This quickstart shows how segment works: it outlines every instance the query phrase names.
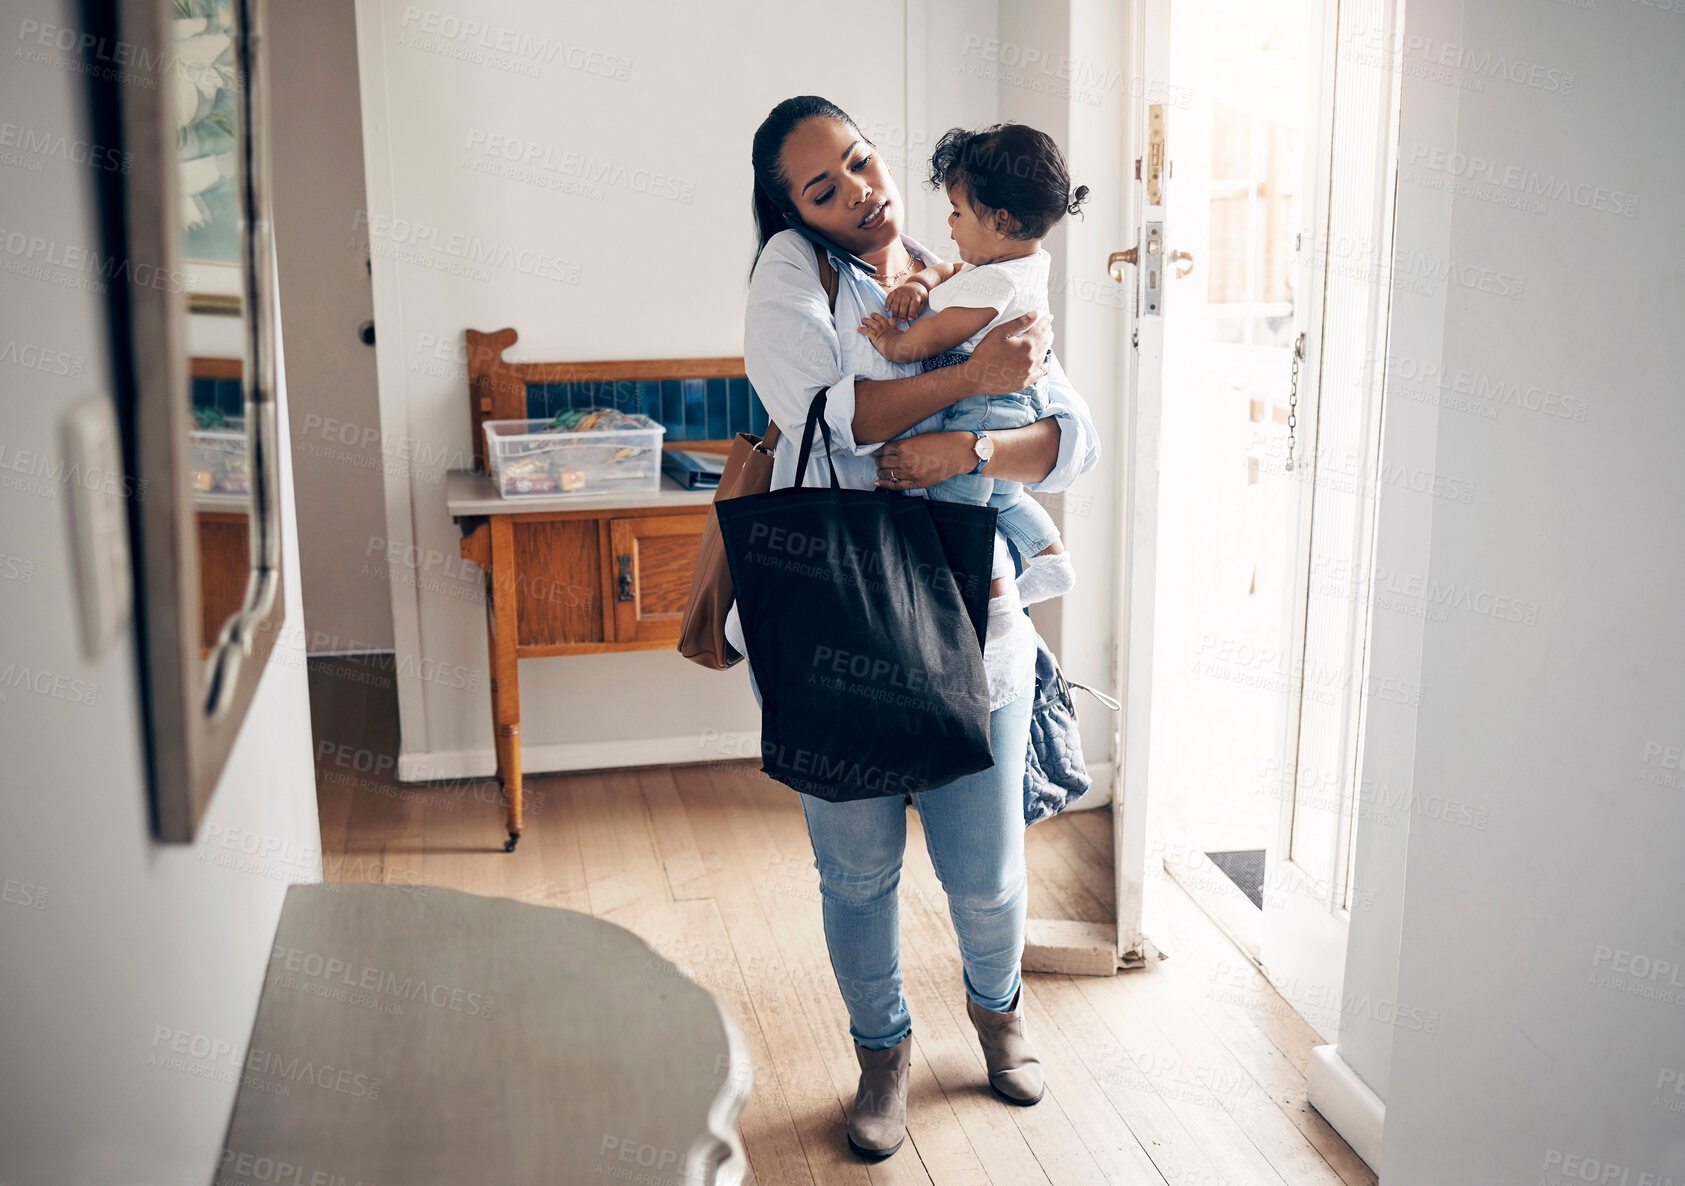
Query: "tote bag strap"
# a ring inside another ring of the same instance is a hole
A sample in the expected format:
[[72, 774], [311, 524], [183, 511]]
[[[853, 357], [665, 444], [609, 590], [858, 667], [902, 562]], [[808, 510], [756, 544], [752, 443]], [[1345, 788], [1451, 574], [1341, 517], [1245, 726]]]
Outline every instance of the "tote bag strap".
[[837, 491], [840, 487], [832, 457], [832, 439], [831, 430], [824, 416], [829, 389], [823, 389], [813, 397], [804, 429], [793, 486], [799, 487], [803, 486], [808, 462], [811, 452], [816, 424], [823, 438], [827, 463], [830, 474], [830, 488]]

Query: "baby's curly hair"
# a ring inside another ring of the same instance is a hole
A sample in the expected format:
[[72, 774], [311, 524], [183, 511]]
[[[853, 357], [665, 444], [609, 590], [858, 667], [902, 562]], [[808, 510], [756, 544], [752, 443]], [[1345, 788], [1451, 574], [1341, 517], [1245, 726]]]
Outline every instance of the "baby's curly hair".
[[931, 162], [930, 183], [934, 189], [962, 183], [972, 207], [981, 218], [994, 209], [1008, 214], [1014, 225], [1008, 236], [1023, 239], [1040, 239], [1067, 214], [1077, 214], [1090, 189], [1080, 185], [1072, 192], [1066, 162], [1051, 136], [1022, 124], [1006, 122], [975, 131], [953, 128], [943, 135], [935, 147]]

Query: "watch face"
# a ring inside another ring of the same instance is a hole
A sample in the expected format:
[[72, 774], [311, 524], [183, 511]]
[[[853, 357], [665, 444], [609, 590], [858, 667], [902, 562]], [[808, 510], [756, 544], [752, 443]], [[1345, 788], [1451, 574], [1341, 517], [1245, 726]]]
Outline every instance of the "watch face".
[[982, 460], [986, 462], [992, 457], [995, 443], [991, 437], [984, 435], [977, 439], [974, 447], [976, 455]]

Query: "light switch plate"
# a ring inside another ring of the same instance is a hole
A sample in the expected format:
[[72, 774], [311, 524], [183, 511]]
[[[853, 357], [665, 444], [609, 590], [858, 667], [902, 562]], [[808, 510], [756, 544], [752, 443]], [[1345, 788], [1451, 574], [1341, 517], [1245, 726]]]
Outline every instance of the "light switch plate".
[[132, 486], [124, 473], [120, 433], [110, 399], [94, 396], [76, 405], [66, 416], [63, 433], [78, 603], [84, 651], [89, 660], [98, 660], [107, 653], [130, 618], [133, 597], [128, 528], [125, 499]]

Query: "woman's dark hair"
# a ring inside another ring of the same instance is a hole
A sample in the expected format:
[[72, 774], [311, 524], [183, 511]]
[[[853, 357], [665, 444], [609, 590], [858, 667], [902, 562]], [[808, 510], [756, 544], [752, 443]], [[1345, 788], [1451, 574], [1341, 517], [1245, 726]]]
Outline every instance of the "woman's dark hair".
[[931, 161], [930, 184], [937, 188], [963, 183], [972, 207], [982, 218], [988, 211], [1004, 211], [1014, 222], [1009, 238], [1040, 239], [1067, 214], [1077, 214], [1089, 191], [1087, 186], [1078, 186], [1073, 193], [1065, 160], [1051, 137], [1025, 125], [1007, 122], [976, 131], [952, 128], [936, 144]]
[[788, 197], [789, 181], [782, 169], [781, 156], [786, 141], [795, 128], [810, 118], [821, 117], [835, 120], [857, 129], [855, 122], [837, 105], [819, 96], [805, 95], [786, 99], [774, 107], [755, 132], [752, 148], [752, 162], [754, 177], [753, 209], [758, 235], [755, 262], [772, 236], [787, 228], [786, 213], [795, 215], [795, 206]]

